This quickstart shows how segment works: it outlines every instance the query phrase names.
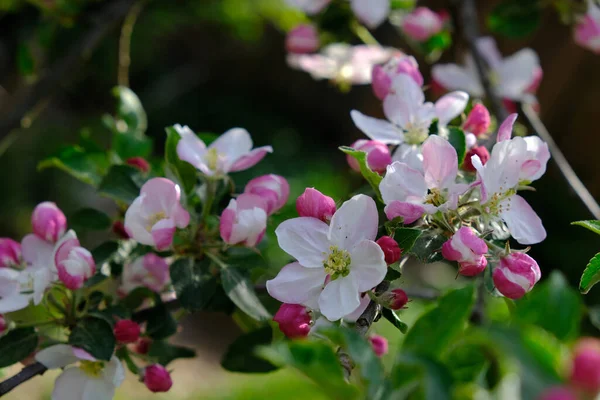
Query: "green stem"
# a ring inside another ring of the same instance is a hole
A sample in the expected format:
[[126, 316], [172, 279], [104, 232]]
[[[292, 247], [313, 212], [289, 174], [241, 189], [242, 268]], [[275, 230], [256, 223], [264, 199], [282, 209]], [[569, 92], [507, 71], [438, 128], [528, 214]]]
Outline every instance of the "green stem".
[[369, 30], [362, 25], [356, 21], [352, 21], [350, 26], [355, 35], [365, 44], [369, 45], [373, 45], [380, 46], [379, 43], [369, 31]]
[[227, 264], [226, 264], [217, 256], [209, 252], [207, 252], [204, 254], [219, 266], [219, 267], [223, 269], [228, 268]]
[[206, 198], [203, 206], [202, 217], [202, 222], [205, 226], [213, 204], [215, 197], [216, 193], [216, 181], [210, 178], [205, 181], [206, 189]]
[[515, 305], [514, 301], [508, 298], [504, 297], [504, 300], [506, 304], [509, 311], [510, 315], [513, 315], [516, 309], [516, 305]]
[[46, 321], [28, 323], [22, 323], [24, 324], [17, 323], [17, 328], [23, 328], [36, 327], [49, 325], [56, 324], [60, 324], [64, 321], [62, 320], [50, 320]]

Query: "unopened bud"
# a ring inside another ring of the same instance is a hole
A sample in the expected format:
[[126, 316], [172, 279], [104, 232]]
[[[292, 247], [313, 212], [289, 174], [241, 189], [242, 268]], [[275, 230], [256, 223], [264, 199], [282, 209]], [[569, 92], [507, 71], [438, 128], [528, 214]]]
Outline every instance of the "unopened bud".
[[470, 172], [475, 172], [476, 170], [472, 162], [472, 156], [477, 155], [480, 159], [483, 165], [487, 163], [490, 157], [489, 152], [485, 146], [476, 146], [467, 151], [463, 163], [463, 169]]
[[597, 393], [600, 389], [600, 340], [593, 338], [582, 338], [576, 345], [574, 350], [570, 380], [573, 385], [590, 393]]
[[383, 236], [376, 241], [382, 250], [385, 256], [385, 262], [389, 265], [393, 264], [399, 260], [402, 254], [402, 250], [400, 248], [398, 244], [394, 239], [389, 236]]
[[473, 107], [468, 116], [463, 126], [464, 130], [478, 136], [482, 135], [488, 132], [491, 122], [491, 118], [489, 112], [486, 107], [482, 104], [478, 103]]
[[153, 392], [165, 392], [169, 391], [173, 383], [170, 374], [166, 369], [166, 368], [159, 364], [154, 364], [147, 367], [143, 369], [143, 379], [144, 383], [149, 390]]
[[[385, 172], [387, 166], [392, 163], [391, 155], [388, 146], [381, 142], [373, 140], [359, 140], [351, 145], [352, 148], [367, 153], [367, 164], [371, 170], [380, 173]], [[360, 167], [357, 160], [347, 154], [347, 162], [352, 169], [356, 171], [360, 171]]]
[[273, 320], [278, 323], [281, 331], [289, 338], [298, 338], [307, 336], [311, 327], [311, 317], [304, 306], [296, 304], [291, 304], [283, 303], [275, 315]]
[[22, 253], [21, 248], [21, 244], [9, 238], [0, 238], [0, 267], [13, 267], [18, 266], [21, 262], [21, 257]]
[[116, 322], [114, 327], [113, 332], [118, 343], [126, 344], [135, 342], [139, 339], [141, 332], [141, 328], [139, 324], [131, 320], [124, 319]]
[[301, 54], [312, 53], [318, 50], [320, 46], [320, 42], [318, 32], [314, 26], [305, 24], [296, 27], [289, 31], [286, 37], [285, 44], [286, 49], [289, 53], [296, 54]]
[[518, 299], [522, 297], [534, 287], [541, 277], [541, 272], [536, 261], [525, 253], [516, 252], [510, 254], [505, 257], [501, 258], [499, 263], [494, 270], [493, 275], [493, 281], [496, 288], [500, 293], [506, 297], [513, 299]]
[[387, 339], [379, 335], [370, 335], [369, 340], [373, 349], [375, 353], [378, 357], [382, 357], [384, 355], [388, 352], [388, 343]]
[[149, 172], [151, 167], [149, 163], [144, 158], [140, 157], [131, 157], [125, 161], [126, 164], [136, 168], [142, 172], [145, 173]]
[[33, 231], [36, 235], [45, 240], [53, 243], [57, 242], [66, 231], [67, 221], [63, 212], [52, 202], [43, 202], [36, 206], [32, 214], [32, 223]]
[[313, 188], [307, 188], [301, 196], [299, 196], [296, 202], [296, 208], [300, 217], [311, 217], [319, 219], [325, 222], [329, 222], [336, 210], [336, 205], [334, 200], [330, 197], [325, 195]]
[[377, 299], [379, 303], [388, 308], [394, 310], [398, 310], [403, 308], [408, 303], [409, 299], [405, 291], [399, 288], [397, 288], [390, 291], [384, 293]]
[[487, 265], [487, 261], [485, 257], [488, 248], [484, 240], [478, 237], [476, 233], [470, 227], [461, 227], [451, 238], [442, 245], [442, 254], [444, 258], [450, 261], [457, 261], [459, 264], [459, 274], [466, 276], [475, 276], [484, 270]]

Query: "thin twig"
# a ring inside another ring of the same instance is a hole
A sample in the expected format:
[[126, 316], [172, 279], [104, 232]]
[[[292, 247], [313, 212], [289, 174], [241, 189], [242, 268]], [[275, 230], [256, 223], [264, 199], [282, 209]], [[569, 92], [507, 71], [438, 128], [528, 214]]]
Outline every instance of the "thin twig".
[[121, 33], [119, 43], [119, 55], [118, 78], [118, 84], [121, 86], [129, 87], [129, 69], [131, 62], [131, 38], [135, 24], [145, 4], [145, 1], [140, 1], [131, 8], [124, 21], [121, 29]]
[[437, 290], [428, 288], [420, 288], [402, 287], [402, 290], [405, 292], [409, 299], [433, 300], [439, 299], [440, 294]]
[[552, 158], [571, 187], [584, 204], [595, 219], [600, 219], [600, 206], [586, 187], [579, 178], [562, 152], [530, 104], [522, 103], [521, 109], [530, 124], [543, 141], [547, 143], [551, 154]]

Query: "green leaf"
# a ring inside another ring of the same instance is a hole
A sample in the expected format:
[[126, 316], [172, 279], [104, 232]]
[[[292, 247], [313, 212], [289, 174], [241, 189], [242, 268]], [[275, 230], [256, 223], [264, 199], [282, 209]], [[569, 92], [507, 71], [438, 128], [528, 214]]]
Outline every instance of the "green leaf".
[[587, 294], [592, 287], [600, 281], [600, 253], [597, 253], [589, 262], [584, 271], [580, 280], [579, 289], [583, 294]]
[[85, 230], [105, 230], [111, 227], [112, 222], [109, 216], [98, 210], [90, 208], [85, 208], [77, 211], [68, 218], [69, 226], [76, 231]]
[[18, 69], [21, 75], [26, 76], [32, 75], [35, 71], [35, 60], [32, 54], [30, 47], [25, 43], [20, 43], [17, 48], [17, 63]]
[[97, 266], [99, 267], [106, 262], [110, 260], [119, 249], [119, 244], [114, 241], [108, 241], [101, 244], [95, 248], [91, 251], [92, 255]]
[[180, 136], [174, 127], [168, 127], [166, 128], [167, 137], [165, 147], [165, 161], [169, 169], [186, 193], [190, 193], [193, 191], [197, 181], [197, 171], [192, 165], [180, 159], [177, 154], [177, 145], [180, 139]]
[[93, 356], [100, 360], [109, 361], [116, 347], [116, 342], [111, 325], [104, 318], [90, 317], [86, 317], [78, 322], [72, 331], [69, 337], [69, 344], [84, 349]]
[[399, 329], [401, 333], [406, 334], [408, 330], [408, 325], [402, 321], [395, 311], [391, 310], [387, 308], [383, 308], [383, 309], [382, 313], [384, 317], [398, 329]]
[[139, 137], [126, 133], [117, 133], [119, 132], [113, 134], [112, 148], [119, 156], [123, 161], [133, 157], [139, 157], [148, 158], [152, 153], [153, 142], [149, 137]]
[[222, 268], [221, 273], [222, 285], [229, 298], [244, 312], [256, 320], [268, 320], [272, 318], [269, 312], [264, 307], [258, 298], [250, 281], [236, 269], [232, 267]]
[[536, 286], [533, 291], [524, 298], [516, 303], [516, 309], [513, 314], [516, 319], [524, 323], [535, 324], [552, 333], [559, 339], [563, 341], [574, 339], [578, 336], [579, 329], [583, 313], [583, 305], [579, 293], [570, 287], [562, 274], [558, 271], [553, 271], [549, 278], [544, 282]]
[[403, 253], [409, 253], [423, 232], [422, 230], [413, 228], [399, 228], [395, 230], [394, 237]]
[[[427, 400], [450, 400], [452, 391], [453, 381], [450, 373], [445, 366], [441, 364], [436, 360], [420, 354], [402, 353], [399, 357], [391, 372], [391, 376], [392, 386], [397, 389], [402, 389], [405, 394], [413, 393], [417, 394], [415, 398]], [[401, 398], [414, 398], [406, 396]]]
[[155, 358], [158, 363], [164, 366], [166, 366], [173, 361], [177, 359], [184, 358], [194, 358], [196, 354], [195, 350], [188, 348], [180, 346], [172, 345], [164, 341], [153, 341], [150, 346], [148, 356]]
[[416, 256], [422, 263], [430, 263], [440, 261], [443, 259], [441, 252], [441, 248], [447, 239], [440, 232], [434, 231], [420, 231], [422, 232], [415, 242], [411, 249], [410, 253]]
[[457, 153], [458, 161], [458, 167], [463, 163], [466, 152], [466, 139], [464, 131], [462, 129], [455, 127], [451, 126], [448, 127], [449, 135], [448, 139], [450, 143], [455, 149]]
[[522, 38], [531, 34], [539, 27], [541, 20], [541, 3], [536, 0], [506, 0], [496, 6], [489, 15], [487, 21], [489, 27], [492, 32], [504, 35], [511, 38]]
[[151, 299], [156, 295], [153, 291], [146, 287], [137, 287], [127, 294], [125, 298], [121, 300], [122, 305], [127, 308], [131, 310], [135, 310], [143, 304], [146, 299]]
[[379, 200], [382, 201], [380, 192], [379, 187], [382, 177], [377, 173], [371, 170], [367, 163], [367, 153], [346, 146], [342, 146], [338, 148], [346, 154], [356, 159], [359, 165], [361, 174], [367, 181], [371, 186], [375, 192]]
[[467, 322], [470, 316], [474, 301], [474, 287], [470, 285], [463, 288], [454, 290], [441, 297], [437, 306], [420, 317], [414, 324], [407, 334], [403, 344], [402, 350], [422, 354], [437, 356], [449, 346], [453, 340], [457, 338], [464, 329]]
[[147, 128], [147, 116], [137, 95], [129, 88], [122, 86], [117, 86], [112, 89], [112, 93], [117, 99], [117, 117], [126, 124], [126, 129], [118, 129], [122, 132], [127, 131], [135, 131], [139, 132], [138, 135], [143, 134]]
[[221, 360], [221, 364], [224, 369], [234, 372], [255, 373], [260, 373], [269, 372], [278, 369], [275, 365], [261, 357], [257, 356], [255, 353], [257, 346], [265, 346], [271, 344], [273, 337], [272, 327], [266, 326], [257, 330], [244, 334], [239, 337], [231, 344]]
[[191, 257], [179, 259], [172, 264], [170, 268], [170, 276], [179, 301], [182, 307], [191, 312], [205, 309], [216, 292], [217, 282], [217, 278], [208, 271], [208, 265], [204, 265], [201, 261], [197, 261]]
[[584, 220], [580, 221], [576, 221], [571, 223], [571, 225], [576, 225], [584, 227], [597, 234], [600, 234], [600, 221], [598, 220]]
[[147, 323], [146, 328], [146, 334], [155, 340], [160, 340], [168, 338], [177, 332], [177, 322], [163, 303], [160, 303], [153, 307], [152, 313], [149, 314], [146, 320]]
[[491, 363], [488, 358], [490, 357], [479, 344], [469, 342], [467, 339], [458, 345], [454, 347], [444, 356], [442, 360], [452, 373], [455, 380], [462, 382], [476, 382], [481, 375], [486, 373]]
[[98, 152], [90, 153], [78, 146], [69, 146], [62, 149], [54, 155], [39, 162], [37, 166], [38, 170], [42, 170], [53, 167], [64, 171], [82, 182], [96, 186], [100, 183], [109, 166], [109, 162], [106, 154]]
[[24, 359], [30, 355], [35, 351], [38, 344], [38, 336], [34, 328], [18, 328], [10, 331], [5, 335], [0, 338], [0, 368], [8, 367]]
[[415, 6], [416, 0], [391, 0], [390, 5], [391, 9], [395, 9], [412, 10]]
[[449, 31], [442, 31], [430, 37], [423, 45], [426, 52], [442, 51], [446, 49], [451, 46], [452, 42], [452, 37]]
[[353, 329], [333, 326], [319, 329], [319, 333], [323, 334], [335, 343], [345, 349], [359, 371], [362, 382], [367, 388], [367, 397], [370, 399], [381, 399], [384, 387], [384, 375], [383, 366], [381, 362], [366, 339]]
[[321, 387], [331, 398], [348, 400], [356, 399], [358, 394], [356, 388], [345, 381], [343, 371], [337, 355], [331, 347], [322, 341], [298, 340], [277, 343], [269, 347], [260, 348], [258, 352], [261, 356], [276, 365], [293, 367], [305, 375]]
[[110, 168], [108, 173], [101, 182], [98, 188], [99, 192], [115, 200], [130, 204], [139, 196], [140, 188], [133, 180], [134, 175], [137, 174], [137, 170], [132, 167], [124, 165], [115, 165]]

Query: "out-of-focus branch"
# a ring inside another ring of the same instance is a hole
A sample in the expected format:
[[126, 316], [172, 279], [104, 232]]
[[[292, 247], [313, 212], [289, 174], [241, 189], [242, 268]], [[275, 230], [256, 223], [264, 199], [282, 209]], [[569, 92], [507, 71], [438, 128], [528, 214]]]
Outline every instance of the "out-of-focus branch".
[[95, 8], [86, 15], [81, 16], [83, 20], [89, 21], [89, 28], [66, 52], [59, 60], [55, 62], [41, 78], [34, 84], [25, 88], [14, 96], [14, 105], [0, 118], [0, 138], [6, 136], [14, 129], [21, 127], [28, 127], [32, 122], [26, 117], [39, 104], [53, 95], [60, 86], [64, 78], [71, 76], [81, 61], [88, 58], [106, 35], [110, 33], [114, 27], [129, 11], [131, 7], [135, 4], [135, 0], [111, 0], [106, 2], [99, 8]]
[[131, 8], [122, 24], [120, 40], [119, 41], [119, 56], [118, 79], [118, 84], [121, 86], [129, 87], [129, 70], [131, 63], [131, 40], [133, 29], [138, 18], [146, 3], [142, 0], [137, 3]]
[[547, 143], [551, 154], [554, 161], [569, 184], [584, 204], [595, 219], [600, 219], [600, 207], [598, 203], [577, 175], [564, 155], [530, 104], [522, 103], [521, 109], [530, 124], [543, 141]]

